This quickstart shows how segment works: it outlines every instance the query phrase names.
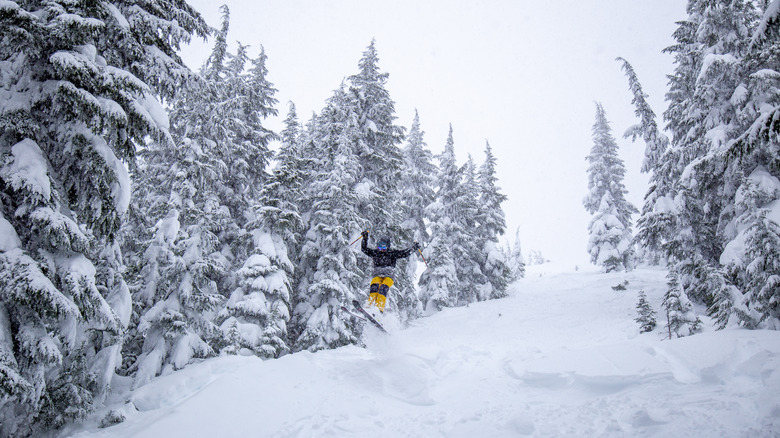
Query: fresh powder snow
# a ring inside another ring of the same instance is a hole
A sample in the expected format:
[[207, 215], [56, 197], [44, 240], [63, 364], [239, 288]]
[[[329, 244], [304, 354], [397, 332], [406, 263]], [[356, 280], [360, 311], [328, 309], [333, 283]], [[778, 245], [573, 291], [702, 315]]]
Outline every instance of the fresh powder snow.
[[[669, 341], [661, 308], [666, 270], [645, 268], [629, 272], [604, 274], [589, 268], [567, 273], [553, 264], [529, 266], [526, 277], [513, 284], [509, 297], [458, 308], [448, 308], [386, 336], [370, 330], [365, 336], [366, 348], [351, 346], [314, 353], [304, 352], [264, 361], [255, 357], [229, 356], [207, 360], [158, 378], [132, 392], [116, 387], [107, 407], [82, 425], [66, 428], [61, 435], [82, 438], [113, 437], [509, 437], [528, 436], [573, 437], [674, 436], [697, 437], [774, 437], [780, 428], [780, 332], [732, 327], [716, 332], [703, 314], [704, 333]], [[658, 325], [653, 332], [640, 334], [635, 304], [642, 289], [658, 315]], [[110, 409], [125, 422], [101, 429], [97, 425]], [[612, 289], [628, 281], [625, 291]]]

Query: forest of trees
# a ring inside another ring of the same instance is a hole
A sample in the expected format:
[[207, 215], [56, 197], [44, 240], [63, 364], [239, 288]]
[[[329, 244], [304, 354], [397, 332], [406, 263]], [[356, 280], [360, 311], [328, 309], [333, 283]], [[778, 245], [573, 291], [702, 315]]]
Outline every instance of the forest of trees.
[[628, 79], [639, 123], [626, 132], [626, 137], [642, 138], [646, 144], [645, 157], [641, 170], [649, 174], [650, 184], [637, 225], [636, 248], [644, 261], [668, 267], [668, 288], [662, 303], [664, 313], [659, 317], [670, 337], [692, 334], [700, 329], [702, 322], [695, 312], [696, 305], [705, 309], [719, 329], [735, 323], [746, 327], [780, 329], [780, 171], [780, 1], [775, 0], [688, 0], [687, 7], [688, 19], [679, 22], [674, 34], [675, 44], [665, 50], [674, 57], [675, 70], [668, 76], [667, 108], [663, 115], [667, 135], [661, 130], [633, 68], [626, 60], [619, 58]]
[[[522, 255], [510, 255], [497, 242], [506, 229], [495, 172], [497, 159], [486, 142], [481, 165], [471, 157], [458, 166], [452, 127], [442, 155], [434, 156], [428, 148], [418, 114], [408, 130], [398, 123], [373, 40], [357, 62], [357, 71], [337, 87], [320, 112], [301, 123], [293, 103], [287, 104], [283, 131], [276, 133], [264, 127], [264, 120], [279, 113], [275, 87], [267, 80], [266, 55], [262, 49], [254, 56], [240, 42], [234, 53], [228, 49], [229, 10], [223, 5], [221, 27], [212, 30], [184, 0], [167, 0], [151, 3], [54, 1], [48, 2], [0, 2], [0, 378], [0, 436], [27, 436], [83, 418], [103, 403], [117, 375], [136, 388], [200, 359], [223, 354], [248, 354], [270, 359], [301, 350], [316, 351], [360, 342], [362, 325], [340, 314], [339, 306], [367, 298], [370, 260], [349, 244], [365, 229], [394, 236], [396, 247], [420, 241], [428, 265], [417, 283], [419, 263], [414, 257], [401, 263], [388, 306], [402, 323], [440, 309], [505, 296], [508, 282], [522, 274]], [[213, 51], [197, 73], [186, 68], [176, 53], [192, 36], [213, 36]]]

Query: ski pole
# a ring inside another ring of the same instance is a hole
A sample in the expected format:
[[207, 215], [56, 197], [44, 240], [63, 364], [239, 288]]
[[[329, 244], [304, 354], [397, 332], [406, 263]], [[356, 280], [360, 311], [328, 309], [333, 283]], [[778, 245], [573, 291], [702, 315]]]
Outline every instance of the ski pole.
[[[350, 246], [351, 246], [363, 237], [363, 234], [360, 235], [360, 236], [351, 243], [350, 242]], [[366, 230], [367, 233], [370, 230]]]
[[421, 249], [418, 249], [418, 251], [420, 255], [426, 266], [427, 268], [428, 266], [427, 262], [423, 254], [422, 253]]

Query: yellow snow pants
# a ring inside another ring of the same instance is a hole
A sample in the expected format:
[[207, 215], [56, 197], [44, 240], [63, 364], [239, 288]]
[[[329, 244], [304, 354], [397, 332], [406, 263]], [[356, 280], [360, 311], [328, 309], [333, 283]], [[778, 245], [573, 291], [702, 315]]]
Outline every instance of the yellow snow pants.
[[383, 314], [387, 299], [387, 295], [390, 288], [394, 283], [391, 277], [381, 277], [377, 276], [372, 279], [370, 286], [370, 293], [368, 302], [368, 306], [376, 306]]

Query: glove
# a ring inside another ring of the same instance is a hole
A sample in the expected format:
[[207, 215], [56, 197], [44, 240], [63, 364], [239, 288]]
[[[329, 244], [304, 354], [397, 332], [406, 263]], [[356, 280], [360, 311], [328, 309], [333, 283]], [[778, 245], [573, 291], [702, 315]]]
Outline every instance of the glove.
[[370, 231], [366, 230], [362, 232], [361, 235], [363, 239], [367, 239], [369, 234], [369, 232]]
[[421, 249], [421, 247], [419, 243], [415, 241], [413, 244], [413, 250], [415, 250], [416, 251]]

